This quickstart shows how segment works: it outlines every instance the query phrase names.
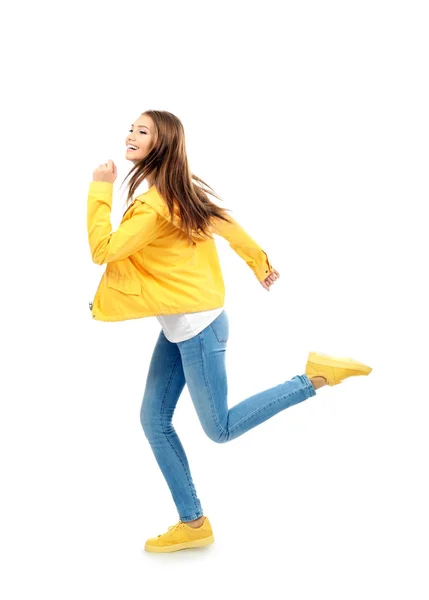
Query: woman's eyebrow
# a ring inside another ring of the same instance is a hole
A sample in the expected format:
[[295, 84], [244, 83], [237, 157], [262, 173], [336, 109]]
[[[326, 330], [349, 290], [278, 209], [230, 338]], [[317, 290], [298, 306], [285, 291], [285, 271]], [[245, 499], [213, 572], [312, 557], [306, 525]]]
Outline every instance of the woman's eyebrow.
[[[150, 132], [150, 130], [147, 126], [143, 125], [138, 125], [136, 126], [141, 128], [143, 127], [147, 128]], [[132, 123], [131, 127], [135, 127], [134, 126]]]

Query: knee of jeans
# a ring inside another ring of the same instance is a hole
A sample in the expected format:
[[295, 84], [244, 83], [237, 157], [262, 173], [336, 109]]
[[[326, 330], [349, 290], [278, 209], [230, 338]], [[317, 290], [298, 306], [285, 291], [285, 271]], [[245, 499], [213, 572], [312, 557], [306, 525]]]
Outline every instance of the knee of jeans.
[[159, 438], [170, 434], [172, 429], [172, 425], [171, 421], [166, 420], [161, 417], [157, 417], [152, 415], [147, 414], [143, 412], [144, 413], [140, 413], [140, 420], [144, 433], [146, 437], [149, 441], [154, 441], [159, 440]]
[[143, 431], [146, 437], [149, 438], [152, 434], [153, 436], [153, 429], [151, 425], [148, 421], [141, 418], [141, 423]]
[[148, 439], [152, 434], [153, 436], [154, 427], [154, 423], [152, 418], [147, 414], [143, 411], [141, 411], [140, 414], [140, 422], [143, 430], [145, 434]]
[[224, 443], [228, 441], [228, 437], [226, 433], [222, 430], [216, 429], [217, 430], [210, 429], [206, 429], [205, 432], [206, 434], [213, 442], [218, 443]]

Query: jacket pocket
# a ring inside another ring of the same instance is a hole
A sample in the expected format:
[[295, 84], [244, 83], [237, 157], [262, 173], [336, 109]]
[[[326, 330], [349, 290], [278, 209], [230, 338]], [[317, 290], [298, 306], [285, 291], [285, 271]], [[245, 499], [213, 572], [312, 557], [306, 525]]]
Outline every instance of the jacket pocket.
[[137, 280], [128, 278], [112, 272], [107, 274], [107, 284], [108, 286], [126, 294], [137, 295], [141, 295], [141, 284]]

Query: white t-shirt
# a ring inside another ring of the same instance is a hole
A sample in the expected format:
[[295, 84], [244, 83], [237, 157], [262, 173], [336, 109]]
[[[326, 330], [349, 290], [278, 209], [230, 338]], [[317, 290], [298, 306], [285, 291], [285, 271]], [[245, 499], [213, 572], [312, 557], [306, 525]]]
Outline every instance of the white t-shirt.
[[156, 316], [157, 320], [161, 323], [164, 334], [169, 341], [175, 343], [187, 340], [193, 337], [199, 333], [218, 317], [224, 309], [224, 306], [216, 309], [192, 313], [165, 315]]

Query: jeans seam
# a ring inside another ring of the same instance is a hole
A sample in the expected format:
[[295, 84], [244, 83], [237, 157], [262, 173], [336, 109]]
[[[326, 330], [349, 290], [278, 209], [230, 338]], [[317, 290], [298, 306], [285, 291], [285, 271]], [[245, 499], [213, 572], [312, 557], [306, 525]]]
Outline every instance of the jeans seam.
[[312, 394], [312, 395], [316, 395], [316, 390], [309, 377], [305, 374], [303, 374], [302, 377], [304, 378], [306, 385], [306, 386], [308, 389]]
[[199, 339], [201, 350], [200, 354], [201, 358], [202, 369], [204, 377], [205, 384], [209, 397], [210, 407], [212, 414], [213, 419], [221, 433], [227, 437], [228, 437], [228, 431], [223, 428], [218, 419], [218, 415], [214, 409], [214, 405], [210, 388], [206, 374], [206, 367], [204, 359], [204, 341], [203, 336], [199, 335]]
[[213, 322], [209, 324], [212, 330], [215, 335], [216, 338], [219, 343], [226, 343], [227, 340], [220, 340], [216, 331], [215, 327], [213, 326]]
[[288, 394], [286, 394], [275, 399], [270, 403], [263, 406], [259, 408], [249, 415], [244, 419], [241, 420], [237, 423], [235, 425], [231, 430], [230, 428], [230, 433], [236, 429], [236, 428], [244, 423], [245, 423], [255, 415], [270, 407], [277, 402], [278, 402], [284, 398], [294, 395], [300, 391], [301, 390], [296, 390]]
[[225, 313], [224, 312], [223, 310], [216, 318], [215, 320], [210, 323], [210, 326], [215, 335], [218, 342], [221, 343], [225, 343], [228, 341], [228, 337], [224, 340], [219, 339], [219, 337], [216, 331], [214, 324], [219, 318], [221, 316]]
[[[245, 423], [255, 415], [264, 410], [270, 407], [277, 402], [287, 397], [296, 395], [298, 393], [303, 391], [303, 389], [297, 389], [292, 392], [279, 397], [274, 400], [270, 403], [260, 407], [244, 419], [241, 420], [231, 429], [228, 431], [231, 433], [239, 426]], [[309, 388], [306, 382], [304, 385], [304, 391]]]
[[204, 512], [199, 513], [197, 512], [192, 515], [183, 517], [181, 515], [180, 518], [183, 521], [181, 522], [186, 522], [186, 520], [191, 521], [191, 520], [195, 520], [203, 516]]
[[196, 501], [196, 497], [192, 488], [188, 475], [186, 467], [181, 458], [174, 447], [164, 429], [164, 409], [165, 401], [167, 394], [169, 388], [175, 371], [177, 367], [179, 360], [181, 360], [181, 356], [179, 352], [179, 355], [174, 365], [172, 370], [167, 384], [165, 390], [161, 406], [161, 426], [162, 432], [165, 438], [182, 465], [194, 503], [196, 509], [198, 512], [198, 506]]

